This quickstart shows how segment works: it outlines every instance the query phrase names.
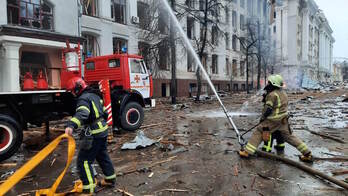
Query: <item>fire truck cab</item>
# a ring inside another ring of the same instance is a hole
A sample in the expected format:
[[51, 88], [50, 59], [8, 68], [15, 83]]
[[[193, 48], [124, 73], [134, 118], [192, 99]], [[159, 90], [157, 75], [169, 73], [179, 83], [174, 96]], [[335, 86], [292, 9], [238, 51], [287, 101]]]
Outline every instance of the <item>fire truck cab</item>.
[[114, 55], [100, 56], [86, 59], [83, 68], [82, 75], [87, 83], [90, 85], [97, 85], [100, 80], [108, 79], [110, 83], [112, 108], [114, 119], [114, 124], [117, 126], [127, 130], [135, 130], [141, 126], [143, 119], [143, 109], [146, 105], [155, 106], [155, 99], [151, 99], [153, 91], [152, 90], [152, 78], [147, 69], [142, 57], [137, 55], [123, 54], [112, 54]]

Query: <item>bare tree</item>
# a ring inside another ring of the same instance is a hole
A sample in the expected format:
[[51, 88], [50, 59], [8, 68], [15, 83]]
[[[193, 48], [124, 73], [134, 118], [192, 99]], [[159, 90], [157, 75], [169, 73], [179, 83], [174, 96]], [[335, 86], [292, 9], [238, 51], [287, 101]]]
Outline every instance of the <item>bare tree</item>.
[[[154, 78], [163, 78], [164, 74], [164, 71], [171, 71], [171, 85], [170, 89], [171, 95], [171, 100], [172, 104], [176, 103], [177, 90], [176, 73], [176, 54], [175, 52], [178, 38], [175, 35], [175, 26], [174, 28], [173, 23], [169, 18], [169, 16], [166, 10], [163, 10], [163, 1], [155, 0], [147, 0], [142, 2], [138, 2], [138, 6], [143, 6], [138, 8], [138, 14], [140, 21], [138, 34], [139, 40], [143, 40], [139, 46], [139, 49], [144, 58], [147, 62], [148, 65], [151, 64], [151, 72]], [[175, 12], [176, 0], [170, 0], [170, 4]]]
[[246, 90], [248, 94], [249, 92], [249, 75], [250, 63], [249, 59], [252, 55], [256, 55], [255, 50], [256, 44], [258, 40], [258, 37], [255, 30], [255, 25], [249, 21], [245, 24], [246, 31], [246, 35], [242, 37], [237, 37], [239, 40], [242, 47], [242, 52], [243, 52], [245, 56], [246, 68]]
[[254, 66], [253, 68], [254, 63], [250, 63], [254, 60], [258, 61], [257, 62], [257, 89], [261, 89], [261, 82], [262, 69], [266, 78], [267, 73], [267, 69], [266, 67], [269, 62], [270, 58], [270, 49], [267, 37], [261, 33], [261, 28], [259, 20], [254, 21], [249, 19], [245, 25], [246, 32], [245, 36], [237, 37], [240, 41], [242, 47], [242, 51], [245, 55], [246, 67], [246, 89], [248, 94], [250, 89], [249, 86], [249, 73], [251, 69], [252, 83], [254, 78]]
[[[224, 5], [221, 0], [186, 0], [184, 5], [177, 2], [177, 13], [182, 16], [186, 16], [192, 19], [195, 23], [200, 25], [200, 37], [191, 37], [195, 44], [196, 51], [203, 65], [203, 59], [205, 59], [205, 55], [209, 49], [214, 49], [215, 46], [218, 45], [218, 41], [219, 33], [221, 36], [222, 31], [219, 27], [221, 14], [220, 11], [227, 5], [229, 5], [230, 0], [224, 1], [225, 3]], [[201, 71], [198, 66], [196, 70], [197, 83], [197, 87], [196, 102], [200, 98], [202, 86], [202, 75]], [[208, 32], [210, 32], [212, 36], [211, 40], [208, 37]]]

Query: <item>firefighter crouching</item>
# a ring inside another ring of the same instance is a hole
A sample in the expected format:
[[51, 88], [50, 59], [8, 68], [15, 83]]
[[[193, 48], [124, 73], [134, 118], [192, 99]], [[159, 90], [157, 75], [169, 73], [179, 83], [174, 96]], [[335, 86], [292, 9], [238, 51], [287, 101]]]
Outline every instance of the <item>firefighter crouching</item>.
[[107, 147], [108, 126], [105, 120], [107, 114], [104, 108], [102, 99], [88, 87], [83, 79], [78, 77], [74, 77], [68, 81], [67, 90], [71, 92], [77, 98], [76, 113], [67, 124], [65, 131], [65, 133], [71, 135], [74, 130], [83, 126], [80, 148], [77, 159], [77, 166], [79, 173], [79, 175], [83, 185], [82, 194], [90, 195], [94, 193], [96, 186], [96, 181], [94, 171], [91, 164], [96, 160], [101, 168], [105, 178], [98, 183], [97, 185], [114, 187], [115, 185], [116, 177], [113, 165], [108, 154]]
[[[269, 152], [269, 153], [272, 152], [273, 142], [273, 140], [276, 140], [277, 144], [276, 143], [275, 148], [278, 154], [284, 154], [285, 146], [285, 142], [283, 137], [280, 132], [281, 131], [275, 130], [271, 135], [269, 140], [263, 142], [264, 144], [262, 147], [262, 151]], [[263, 96], [262, 103], [264, 104], [264, 108], [265, 110], [266, 99], [267, 95], [271, 92], [269, 88], [265, 88], [266, 92]], [[281, 83], [283, 83], [283, 80], [281, 76], [279, 75], [276, 76], [279, 77]]]
[[251, 137], [244, 150], [239, 151], [240, 157], [247, 157], [250, 155], [254, 154], [256, 150], [262, 141], [268, 142], [271, 138], [271, 134], [278, 130], [283, 138], [285, 142], [286, 142], [295, 147], [302, 153], [300, 160], [306, 162], [312, 162], [313, 160], [311, 152], [305, 143], [297, 137], [293, 135], [288, 122], [288, 98], [285, 91], [282, 90], [283, 82], [283, 78], [279, 75], [271, 75], [268, 79], [268, 83], [265, 89], [268, 93], [265, 99], [265, 103], [261, 120], [262, 121], [253, 133]]

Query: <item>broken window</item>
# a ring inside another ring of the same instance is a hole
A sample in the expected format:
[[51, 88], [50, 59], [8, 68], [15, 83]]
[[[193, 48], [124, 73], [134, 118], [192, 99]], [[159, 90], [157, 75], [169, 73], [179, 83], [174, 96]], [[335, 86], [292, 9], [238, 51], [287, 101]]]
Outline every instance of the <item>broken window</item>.
[[229, 33], [225, 33], [225, 44], [227, 51], [230, 47], [229, 48], [230, 38]]
[[232, 48], [235, 52], [237, 49], [237, 39], [236, 35], [233, 35], [232, 40]]
[[190, 17], [187, 17], [187, 35], [189, 39], [193, 39], [194, 37], [194, 19]]
[[204, 11], [206, 6], [206, 0], [199, 0], [199, 9], [200, 11]]
[[232, 75], [235, 77], [237, 77], [237, 73], [238, 75], [237, 70], [237, 61], [238, 60], [234, 59], [232, 61]]
[[145, 29], [149, 28], [150, 26], [150, 21], [151, 23], [150, 16], [151, 14], [149, 13], [150, 11], [149, 5], [143, 2], [138, 1], [137, 4], [137, 9], [139, 20], [139, 24], [140, 28]]
[[236, 11], [232, 11], [232, 26], [235, 27], [236, 27], [237, 21], [237, 12]]
[[161, 42], [159, 46], [158, 52], [159, 60], [159, 66], [160, 70], [169, 70], [169, 59], [170, 61], [169, 57], [170, 57], [169, 51], [169, 47], [167, 41], [168, 40], [165, 40]]
[[202, 24], [200, 24], [200, 40], [202, 41], [204, 38], [204, 25]]
[[243, 30], [244, 30], [245, 21], [244, 20], [244, 15], [241, 14], [240, 17], [240, 29]]
[[84, 0], [82, 1], [83, 13], [84, 15], [93, 16], [97, 16], [97, 0]]
[[242, 76], [242, 78], [245, 74], [245, 62], [244, 61], [240, 61], [240, 76]]
[[7, 16], [9, 24], [18, 25], [34, 28], [49, 30], [53, 30], [53, 11], [52, 6], [43, 0], [7, 0]]
[[128, 41], [124, 39], [120, 38], [113, 38], [113, 53], [122, 53], [122, 48], [126, 48], [127, 50], [127, 43]]
[[218, 74], [218, 56], [216, 55], [212, 55], [212, 73], [214, 74]]
[[229, 75], [230, 71], [230, 67], [229, 58], [226, 58], [226, 70], [225, 74], [228, 75]]
[[158, 24], [158, 28], [161, 34], [168, 34], [169, 30], [168, 26], [169, 22], [168, 18], [169, 18], [168, 12], [166, 12], [162, 9], [159, 10]]
[[126, 0], [113, 0], [112, 3], [112, 18], [114, 18], [115, 22], [123, 24], [126, 24]]
[[83, 54], [85, 58], [96, 56], [97, 56], [97, 50], [98, 52], [97, 44], [97, 40], [95, 36], [87, 34], [82, 34], [82, 37], [85, 38], [85, 43], [84, 41], [83, 48], [84, 54]]
[[195, 70], [195, 66], [193, 57], [191, 53], [189, 52], [191, 51], [187, 51], [187, 71], [190, 72], [194, 72]]
[[217, 26], [213, 26], [212, 29], [212, 44], [214, 45], [218, 45], [218, 27]]
[[208, 71], [207, 66], [207, 55], [205, 52], [202, 56], [201, 62], [204, 68], [204, 69]]

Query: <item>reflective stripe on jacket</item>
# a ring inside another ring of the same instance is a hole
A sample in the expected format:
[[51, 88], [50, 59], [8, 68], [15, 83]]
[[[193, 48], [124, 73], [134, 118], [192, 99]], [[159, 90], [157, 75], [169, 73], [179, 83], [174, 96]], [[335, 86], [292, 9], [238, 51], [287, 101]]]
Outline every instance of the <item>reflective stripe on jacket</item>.
[[272, 112], [271, 115], [268, 116], [267, 119], [275, 121], [279, 121], [281, 120], [288, 115], [288, 98], [285, 92], [282, 90], [277, 89], [269, 93], [266, 97], [265, 102], [266, 100], [265, 107], [270, 107], [272, 108]]
[[83, 125], [87, 125], [90, 129], [92, 134], [97, 136], [102, 136], [107, 135], [107, 132], [108, 126], [105, 120], [106, 114], [104, 109], [102, 100], [99, 96], [94, 93], [89, 92], [85, 91], [77, 98], [76, 112], [72, 119], [69, 121], [67, 126], [75, 129], [79, 128]]

